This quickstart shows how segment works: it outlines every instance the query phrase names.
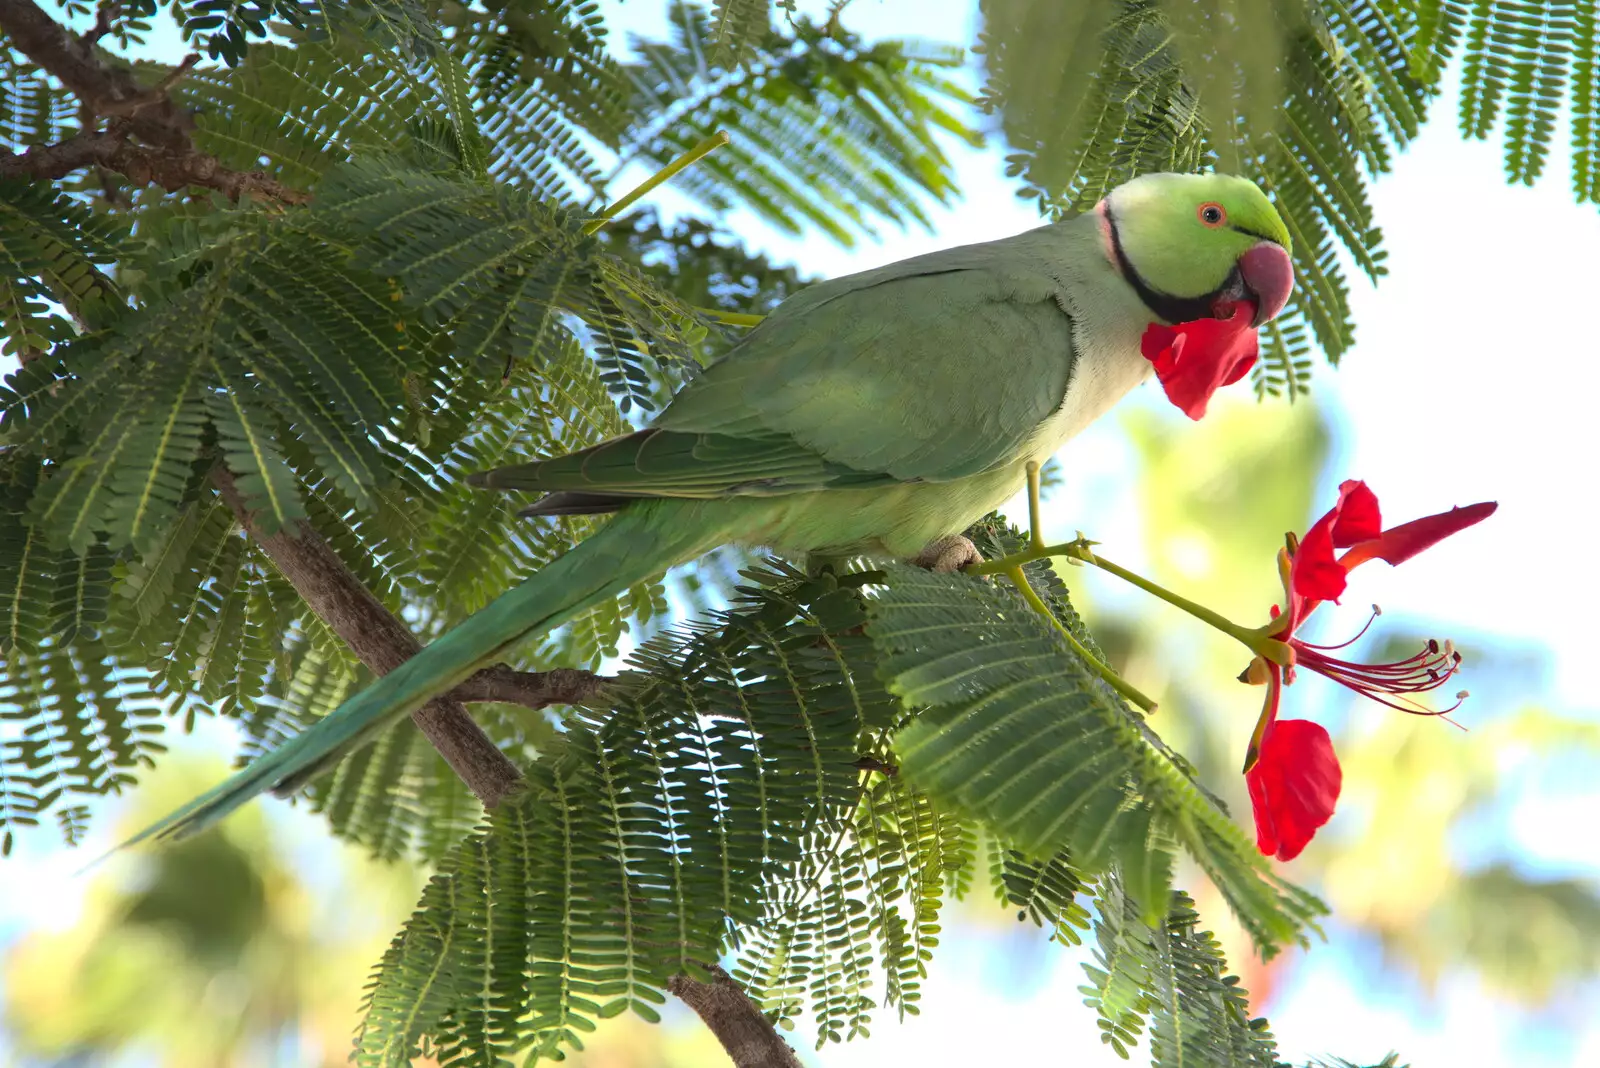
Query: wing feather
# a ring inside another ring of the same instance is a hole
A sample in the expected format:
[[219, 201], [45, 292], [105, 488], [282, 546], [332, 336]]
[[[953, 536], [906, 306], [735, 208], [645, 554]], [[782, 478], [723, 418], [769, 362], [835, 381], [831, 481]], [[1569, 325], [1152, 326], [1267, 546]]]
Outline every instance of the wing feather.
[[532, 511], [600, 511], [638, 497], [708, 498], [959, 479], [1013, 463], [1064, 398], [1076, 355], [1059, 282], [1048, 270], [1052, 226], [1006, 239], [948, 250], [820, 284], [797, 294], [680, 392], [652, 427], [572, 454], [473, 475], [475, 485], [558, 494]]
[[1070, 320], [1059, 299], [1060, 285], [1052, 276], [1006, 259], [998, 249], [989, 264], [974, 262], [969, 247], [966, 265], [951, 267], [930, 256], [924, 272], [873, 277], [876, 272], [824, 284], [833, 290], [791, 312], [788, 303], [677, 395], [656, 424], [667, 429], [738, 436], [765, 433], [785, 436], [826, 460], [862, 471], [883, 472], [898, 480], [944, 481], [971, 475], [1015, 461], [1034, 432], [1061, 404], [1075, 359]]

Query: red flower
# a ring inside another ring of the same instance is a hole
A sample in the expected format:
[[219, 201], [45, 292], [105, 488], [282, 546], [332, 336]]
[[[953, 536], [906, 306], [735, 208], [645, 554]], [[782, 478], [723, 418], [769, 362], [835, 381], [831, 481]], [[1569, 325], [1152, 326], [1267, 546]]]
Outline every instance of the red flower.
[[1339, 501], [1296, 542], [1292, 538], [1279, 561], [1285, 575], [1287, 611], [1280, 615], [1275, 606], [1273, 637], [1287, 649], [1280, 659], [1258, 656], [1246, 673], [1247, 680], [1268, 685], [1265, 705], [1247, 751], [1245, 769], [1261, 852], [1286, 861], [1294, 858], [1333, 813], [1341, 785], [1341, 773], [1326, 730], [1310, 721], [1277, 719], [1282, 687], [1293, 682], [1298, 668], [1306, 668], [1391, 707], [1415, 714], [1444, 715], [1458, 707], [1464, 692], [1452, 707], [1438, 712], [1420, 705], [1412, 695], [1437, 689], [1459, 670], [1460, 657], [1449, 644], [1431, 640], [1412, 657], [1386, 664], [1359, 664], [1330, 655], [1359, 639], [1367, 628], [1346, 642], [1332, 646], [1308, 643], [1294, 633], [1319, 603], [1342, 596], [1350, 569], [1373, 558], [1397, 565], [1451, 535], [1490, 516], [1498, 505], [1486, 502], [1440, 513], [1382, 531], [1378, 500], [1363, 482], [1352, 480], [1341, 484]]
[[1151, 322], [1141, 339], [1141, 352], [1152, 364], [1168, 398], [1192, 419], [1199, 420], [1205, 413], [1209, 399], [1216, 390], [1240, 380], [1256, 362], [1259, 350], [1257, 333], [1251, 324], [1255, 316], [1255, 305], [1243, 301], [1218, 306], [1219, 317], [1199, 319], [1170, 326]]
[[[1256, 824], [1258, 850], [1285, 862], [1296, 858], [1320, 827], [1331, 819], [1342, 784], [1342, 773], [1327, 730], [1309, 720], [1288, 719], [1271, 724], [1262, 745], [1259, 759], [1246, 778]], [[1273, 680], [1270, 684], [1269, 700], [1275, 707], [1281, 686], [1276, 677], [1280, 669], [1272, 664]]]

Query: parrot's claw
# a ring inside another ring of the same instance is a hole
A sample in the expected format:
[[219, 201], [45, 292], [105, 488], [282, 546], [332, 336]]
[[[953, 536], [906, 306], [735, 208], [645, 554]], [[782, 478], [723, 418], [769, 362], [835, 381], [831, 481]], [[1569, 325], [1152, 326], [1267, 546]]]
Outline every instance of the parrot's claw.
[[929, 543], [911, 562], [915, 566], [939, 573], [952, 573], [984, 562], [984, 558], [972, 541], [961, 535], [949, 535]]

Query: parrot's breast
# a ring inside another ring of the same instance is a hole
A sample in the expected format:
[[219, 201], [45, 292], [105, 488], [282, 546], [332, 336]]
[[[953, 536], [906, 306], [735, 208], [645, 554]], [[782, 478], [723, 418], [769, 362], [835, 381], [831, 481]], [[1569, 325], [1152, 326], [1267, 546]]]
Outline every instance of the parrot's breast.
[[1149, 313], [1131, 286], [1110, 272], [1096, 272], [1086, 277], [1069, 277], [1059, 296], [1071, 319], [1075, 358], [1060, 407], [1036, 429], [1028, 444], [1028, 457], [1041, 464], [1072, 438], [1153, 373], [1152, 365], [1141, 353], [1140, 340], [1149, 323]]

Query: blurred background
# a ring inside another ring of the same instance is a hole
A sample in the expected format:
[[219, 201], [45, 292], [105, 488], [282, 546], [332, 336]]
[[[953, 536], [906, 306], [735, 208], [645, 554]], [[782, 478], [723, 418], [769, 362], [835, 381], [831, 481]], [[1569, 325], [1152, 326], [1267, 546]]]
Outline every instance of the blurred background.
[[[1327, 942], [1261, 965], [1197, 875], [1185, 879], [1291, 1061], [1328, 1053], [1374, 1063], [1393, 1048], [1410, 1064], [1600, 1065], [1600, 715], [1589, 672], [1597, 633], [1586, 612], [1600, 597], [1600, 560], [1594, 552], [1597, 350], [1591, 313], [1600, 215], [1571, 201], [1562, 156], [1535, 188], [1506, 185], [1497, 146], [1460, 140], [1448, 95], [1423, 134], [1372, 189], [1390, 274], [1376, 290], [1354, 281], [1358, 345], [1337, 371], [1318, 365], [1309, 400], [1256, 402], [1241, 385], [1192, 425], [1149, 384], [1064, 450], [1045, 505], [1049, 535], [1090, 534], [1107, 554], [1242, 622], [1262, 621], [1277, 592], [1274, 549], [1332, 503], [1341, 479], [1365, 478], [1392, 523], [1486, 498], [1502, 505], [1494, 518], [1398, 569], [1375, 565], [1357, 572], [1343, 607], [1319, 613], [1312, 640], [1340, 642], [1361, 628], [1374, 601], [1385, 613], [1352, 651], [1366, 660], [1449, 636], [1465, 654], [1470, 698], [1450, 724], [1402, 715], [1309, 676], [1286, 692], [1285, 713], [1327, 724], [1346, 770], [1339, 814], [1287, 873], [1328, 900]], [[0, 869], [0, 1061], [24, 1065], [342, 1065], [369, 969], [413, 903], [421, 875], [371, 861], [326, 837], [315, 818], [268, 800], [185, 847], [77, 873], [87, 860], [217, 776], [235, 741], [222, 725], [205, 722], [131, 798], [105, 806], [76, 851], [29, 835]], [[1083, 950], [1060, 947], [981, 897], [950, 909], [918, 1018], [879, 1018], [870, 1041], [812, 1051], [796, 1036], [808, 1064], [1119, 1063], [1081, 1004]], [[1261, 693], [1235, 683], [1241, 653], [1191, 620], [1083, 568], [1065, 576], [1124, 675], [1161, 702], [1156, 725], [1246, 820], [1248, 808], [1238, 767]], [[1006, 235], [1040, 223], [1005, 174], [1004, 147], [995, 139], [981, 149], [951, 141], [962, 196], [928, 208], [933, 227], [846, 249], [822, 235], [786, 236], [737, 211], [724, 222], [753, 246], [815, 278], [847, 273], [933, 249]], [[697, 1020], [674, 1004], [660, 1028], [627, 1017], [605, 1024], [575, 1063], [612, 1068], [726, 1063]], [[866, 38], [914, 36], [970, 47], [977, 6], [968, 0], [855, 0], [840, 17]], [[665, 34], [664, 2], [609, 0], [599, 4], [625, 52], [628, 33]], [[170, 62], [183, 48], [165, 25], [149, 52]], [[990, 1032], [980, 1053], [968, 1041], [978, 1016]], [[676, 202], [670, 187], [652, 198], [669, 218]]]

